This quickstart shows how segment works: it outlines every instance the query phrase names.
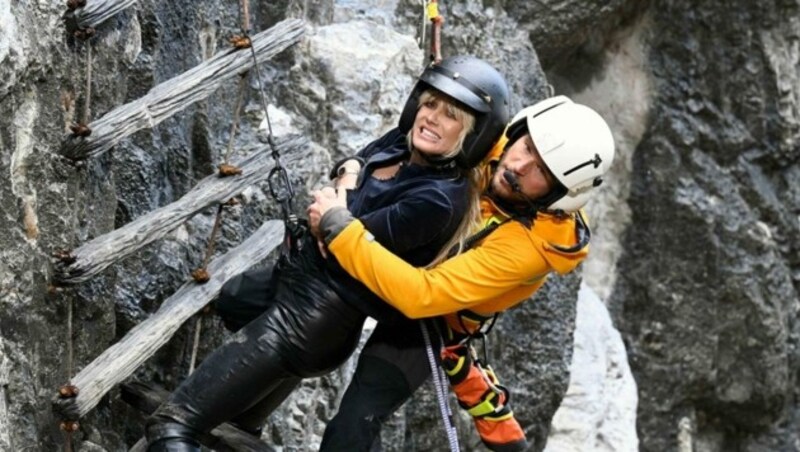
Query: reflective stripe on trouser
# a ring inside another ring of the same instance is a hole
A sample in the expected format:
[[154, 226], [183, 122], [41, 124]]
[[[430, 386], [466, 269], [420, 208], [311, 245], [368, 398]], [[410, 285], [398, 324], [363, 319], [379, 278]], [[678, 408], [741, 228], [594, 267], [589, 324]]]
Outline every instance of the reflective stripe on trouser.
[[510, 409], [508, 391], [500, 385], [496, 376], [489, 366], [484, 366], [474, 358], [474, 351], [470, 346], [459, 344], [446, 347], [442, 350], [442, 364], [461, 407], [465, 409], [473, 418], [477, 431], [485, 445], [493, 451], [504, 452], [525, 450], [528, 446], [524, 432]]

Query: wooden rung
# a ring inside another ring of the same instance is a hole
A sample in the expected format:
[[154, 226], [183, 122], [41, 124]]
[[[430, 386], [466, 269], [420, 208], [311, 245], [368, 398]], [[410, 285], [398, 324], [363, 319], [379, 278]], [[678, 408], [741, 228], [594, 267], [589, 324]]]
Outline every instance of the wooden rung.
[[[70, 159], [81, 160], [105, 153], [124, 138], [142, 129], [151, 128], [192, 104], [206, 98], [222, 85], [253, 67], [253, 59], [250, 49], [237, 50], [229, 48], [220, 52], [212, 58], [189, 70], [152, 88], [145, 96], [116, 108], [90, 124], [91, 135], [87, 137], [66, 136], [62, 145], [61, 153]], [[299, 41], [304, 31], [303, 21], [295, 19], [287, 19], [252, 37], [252, 46], [257, 55], [259, 62], [263, 62]]]
[[[207, 207], [221, 203], [240, 193], [247, 187], [265, 179], [268, 175], [269, 169], [274, 163], [266, 150], [254, 154], [237, 164], [244, 174], [230, 177], [220, 178], [215, 174], [205, 178], [179, 200], [140, 217], [118, 229], [98, 237], [86, 243], [70, 252], [68, 258], [56, 261], [53, 267], [53, 280], [62, 285], [69, 285], [84, 282], [110, 266], [158, 239], [163, 238], [189, 218]], [[277, 143], [277, 147], [284, 156], [282, 164], [292, 164], [300, 160], [308, 147], [307, 138], [293, 137]]]
[[175, 293], [165, 301], [155, 313], [132, 329], [118, 342], [110, 347], [72, 378], [69, 384], [77, 387], [79, 391], [75, 398], [57, 400], [58, 405], [68, 405], [64, 410], [57, 407], [56, 411], [75, 413], [81, 417], [91, 410], [110, 389], [122, 382], [169, 340], [182, 324], [216, 297], [225, 281], [264, 260], [283, 240], [283, 223], [279, 221], [268, 221], [244, 242], [209, 264], [210, 280], [202, 285], [191, 281], [186, 283]]
[[[215, 428], [207, 437], [201, 438], [202, 445], [217, 451], [251, 451], [274, 452], [273, 448], [263, 442], [258, 438], [244, 431], [229, 423], [225, 423]], [[169, 397], [169, 392], [160, 387], [139, 382], [133, 382], [121, 385], [121, 397], [123, 401], [146, 414], [151, 414]], [[138, 443], [130, 450], [132, 451], [136, 448]], [[142, 447], [139, 451], [145, 451]]]
[[63, 16], [68, 30], [71, 33], [76, 30], [90, 28], [95, 28], [108, 19], [134, 4], [137, 0], [87, 0], [86, 5], [82, 7], [69, 11]]

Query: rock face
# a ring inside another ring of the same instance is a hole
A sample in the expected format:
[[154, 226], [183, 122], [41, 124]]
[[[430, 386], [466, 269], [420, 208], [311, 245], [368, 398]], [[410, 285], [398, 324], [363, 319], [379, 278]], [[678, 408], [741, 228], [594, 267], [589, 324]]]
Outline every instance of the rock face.
[[633, 216], [623, 240], [625, 249], [618, 267], [618, 283], [612, 295], [612, 308], [629, 348], [630, 362], [640, 388], [639, 424], [643, 450], [676, 450], [681, 442], [700, 450], [793, 450], [797, 448], [797, 307], [800, 278], [798, 255], [800, 192], [797, 31], [798, 1], [763, 4], [744, 2], [695, 5], [655, 1], [651, 12], [649, 64], [656, 82], [647, 129], [633, 156], [630, 207]]
[[620, 334], [613, 325], [608, 310], [596, 293], [583, 283], [578, 297], [574, 349], [570, 371], [570, 383], [561, 405], [553, 418], [552, 428], [545, 450], [547, 452], [574, 451], [622, 452], [638, 450], [638, 439], [635, 431], [637, 399], [637, 388], [627, 360], [627, 354]]
[[[627, 430], [580, 429], [567, 437], [560, 413], [552, 429], [552, 450], [627, 449], [637, 443], [642, 450], [795, 450], [799, 441], [798, 410], [797, 300], [800, 281], [800, 193], [797, 32], [800, 2], [715, 2], [550, 0], [489, 2], [461, 0], [439, 2], [446, 19], [443, 35], [444, 54], [470, 53], [487, 59], [508, 76], [514, 110], [547, 96], [548, 86], [600, 111], [613, 128], [618, 151], [612, 172], [589, 209], [594, 230], [593, 255], [583, 268], [584, 279], [606, 300], [626, 346], [639, 397], [635, 432], [631, 431], [634, 398], [604, 415], [595, 403], [569, 416], [607, 426], [622, 418]], [[50, 285], [51, 252], [72, 248], [181, 197], [199, 180], [213, 172], [227, 150], [238, 87], [234, 82], [155, 127], [130, 136], [108, 153], [75, 166], [57, 154], [68, 125], [85, 117], [87, 45], [67, 35], [61, 18], [65, 6], [56, 2], [0, 2], [0, 144], [0, 450], [55, 450], [64, 442], [49, 404], [58, 387], [157, 308], [202, 261], [216, 208], [195, 216], [172, 233], [82, 285], [58, 291]], [[395, 124], [404, 99], [426, 59], [415, 43], [422, 5], [412, 0], [319, 1], [250, 2], [253, 29], [262, 30], [289, 16], [306, 20], [306, 37], [299, 45], [260, 66], [274, 133], [301, 132], [312, 140], [306, 160], [290, 168], [298, 196], [296, 211], [304, 212], [308, 190], [323, 182], [331, 161], [356, 150]], [[587, 350], [597, 351], [595, 362], [625, 367], [619, 342], [604, 350], [584, 337], [615, 338], [611, 324], [596, 300], [588, 323], [576, 303], [581, 273], [554, 278], [528, 303], [502, 316], [490, 339], [489, 359], [514, 395], [514, 409], [536, 450], [543, 450], [562, 396], [573, 409], [577, 389], [566, 391], [570, 376], [588, 375], [601, 400], [615, 387], [604, 368], [580, 365]], [[92, 41], [90, 122], [216, 54], [240, 28], [236, 2], [142, 0], [99, 26]], [[314, 450], [352, 371], [352, 361], [330, 376], [306, 381], [271, 418], [263, 439], [286, 450]], [[141, 436], [143, 417], [110, 393], [83, 421], [73, 439], [81, 450], [126, 450]], [[389, 421], [381, 439], [385, 450], [446, 450], [431, 388], [425, 388]], [[225, 252], [279, 212], [264, 184], [247, 189], [225, 215], [216, 252]], [[134, 376], [173, 388], [188, 372], [195, 323], [191, 322]], [[245, 103], [233, 156], [265, 151], [265, 118], [254, 77], [245, 84]], [[202, 324], [201, 357], [227, 338], [217, 322], [206, 316]], [[468, 418], [458, 420], [464, 450], [482, 450]]]

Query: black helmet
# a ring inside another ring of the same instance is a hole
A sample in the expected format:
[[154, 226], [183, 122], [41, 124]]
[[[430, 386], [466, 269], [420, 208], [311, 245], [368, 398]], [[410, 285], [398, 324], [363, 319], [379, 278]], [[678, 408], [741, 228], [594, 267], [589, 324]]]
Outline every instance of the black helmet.
[[475, 116], [475, 124], [472, 131], [465, 138], [462, 151], [455, 157], [456, 164], [463, 168], [472, 168], [482, 160], [502, 133], [509, 119], [509, 91], [504, 78], [497, 70], [483, 60], [470, 56], [455, 56], [444, 59], [438, 64], [432, 63], [421, 74], [417, 83], [409, 96], [400, 118], [399, 129], [406, 134], [413, 127], [420, 96], [426, 89], [433, 88], [456, 100], [468, 108]]

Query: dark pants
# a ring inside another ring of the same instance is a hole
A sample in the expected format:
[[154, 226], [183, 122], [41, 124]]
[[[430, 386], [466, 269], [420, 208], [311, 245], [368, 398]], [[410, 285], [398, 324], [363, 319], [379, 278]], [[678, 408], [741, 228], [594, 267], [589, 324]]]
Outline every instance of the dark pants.
[[192, 375], [179, 386], [149, 420], [146, 435], [153, 450], [172, 450], [162, 445], [175, 442], [183, 444], [197, 439], [221, 423], [232, 420], [239, 421], [248, 428], [258, 423], [287, 396], [301, 378], [324, 375], [342, 364], [352, 353], [358, 342], [365, 317], [362, 313], [340, 299], [330, 287], [327, 274], [323, 271], [317, 254], [303, 253], [289, 263], [281, 263], [273, 276], [271, 307], [235, 334], [232, 340], [212, 353]]
[[[370, 451], [380, 447], [379, 439], [381, 426], [397, 409], [405, 403], [431, 374], [420, 329], [421, 322], [407, 320], [389, 323], [379, 323], [362, 351], [354, 374], [341, 402], [338, 412], [326, 427], [321, 446], [322, 451]], [[236, 331], [270, 308], [274, 303], [276, 291], [273, 276], [273, 268], [269, 266], [248, 271], [231, 279], [223, 288], [215, 306], [226, 327], [232, 331]], [[251, 431], [260, 429], [267, 417], [291, 392], [301, 379], [287, 380], [268, 397], [231, 420], [241, 427]]]
[[[356, 370], [342, 400], [338, 412], [326, 427], [320, 451], [367, 451], [380, 450], [380, 430], [382, 425], [401, 405], [405, 403], [430, 375], [430, 369], [420, 328], [421, 322], [408, 320], [399, 323], [385, 324], [379, 323], [360, 355]], [[436, 351], [439, 347], [438, 341], [433, 344]], [[436, 336], [432, 335], [432, 340], [437, 341]]]
[[236, 332], [265, 312], [275, 304], [277, 280], [273, 278], [275, 264], [271, 263], [265, 267], [253, 268], [233, 277], [224, 284], [217, 299], [213, 301], [212, 306], [223, 322], [225, 328], [232, 332]]

